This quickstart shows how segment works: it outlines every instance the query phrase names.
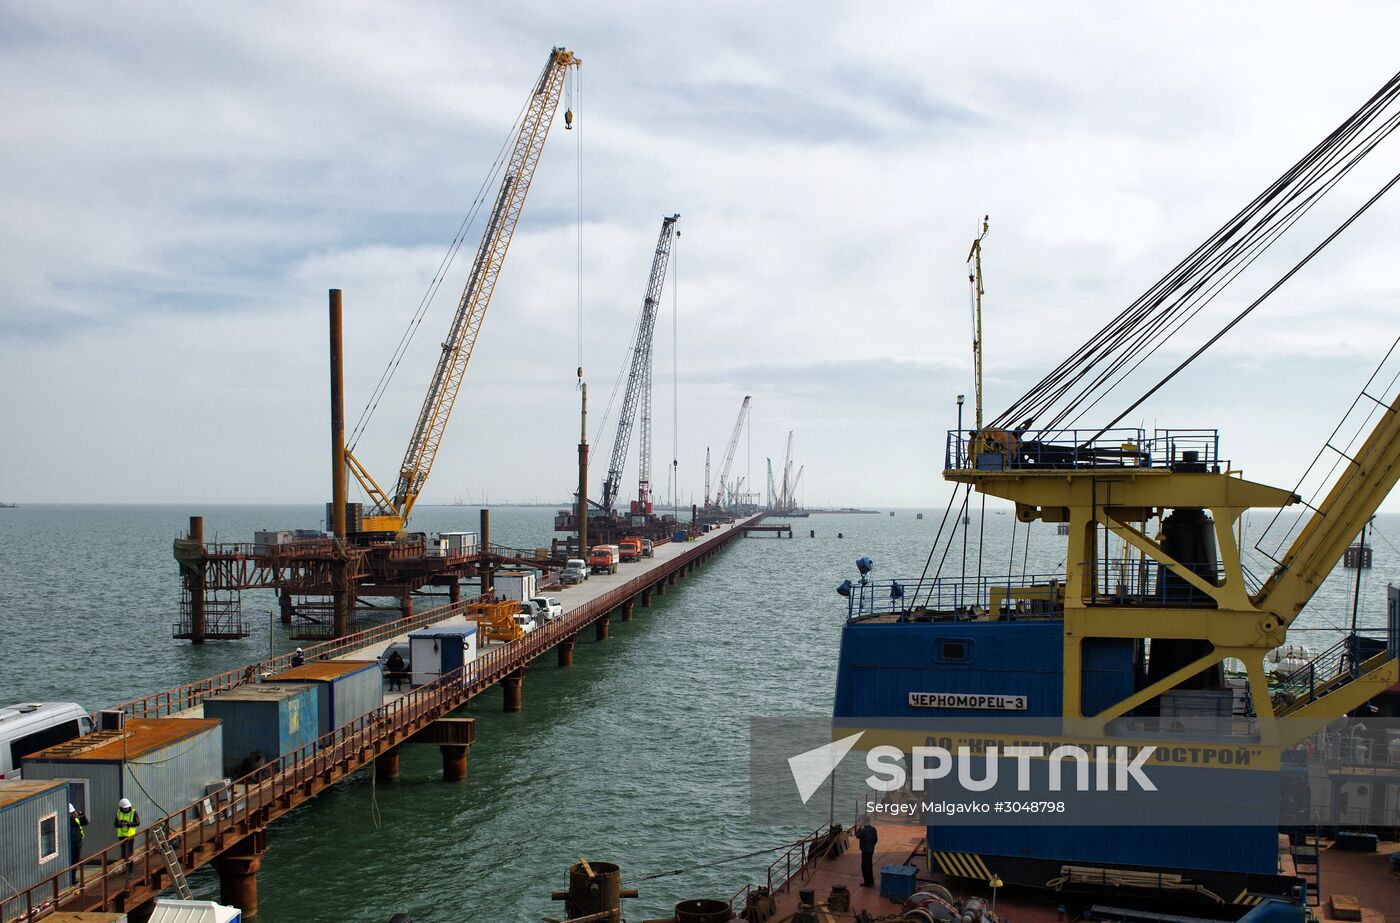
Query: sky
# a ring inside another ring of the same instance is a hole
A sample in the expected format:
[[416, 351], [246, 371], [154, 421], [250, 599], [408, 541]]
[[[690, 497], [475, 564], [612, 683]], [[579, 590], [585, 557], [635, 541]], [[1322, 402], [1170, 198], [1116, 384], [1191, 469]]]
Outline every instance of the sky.
[[[553, 45], [567, 46], [584, 61], [570, 96], [577, 129], [555, 120], [423, 502], [558, 501], [576, 482], [579, 354], [590, 388], [591, 491], [601, 484], [617, 414], [599, 423], [630, 344], [662, 215], [680, 213], [680, 233], [655, 335], [653, 490], [700, 503], [707, 446], [716, 472], [744, 395], [754, 400], [733, 472], [762, 487], [769, 457], [779, 466], [789, 430], [806, 505], [941, 506], [944, 433], [957, 423], [955, 394], [973, 394], [966, 255], [984, 213], [986, 415], [992, 418], [1320, 140], [1395, 72], [1400, 8], [1378, 3], [1255, 4], [649, 3], [0, 3], [0, 390], [0, 500], [24, 502], [313, 502], [328, 496], [327, 289], [345, 291], [347, 416], [359, 416]], [[1252, 479], [1293, 486], [1398, 334], [1400, 194], [1383, 200], [1259, 310], [1134, 415], [1133, 425], [1220, 428], [1223, 454]], [[1378, 152], [1137, 380], [1104, 404], [1119, 411], [1381, 186], [1400, 157], [1396, 141]], [[476, 225], [356, 449], [380, 480], [393, 480], [481, 231]], [[621, 495], [635, 496], [636, 436]]]

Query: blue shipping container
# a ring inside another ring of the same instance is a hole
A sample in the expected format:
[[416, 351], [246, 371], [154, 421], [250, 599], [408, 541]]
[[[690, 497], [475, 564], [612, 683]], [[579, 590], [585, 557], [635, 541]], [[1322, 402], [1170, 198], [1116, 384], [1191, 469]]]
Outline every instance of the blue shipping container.
[[318, 691], [315, 686], [304, 683], [246, 685], [206, 700], [203, 706], [205, 716], [222, 720], [224, 771], [234, 778], [253, 768], [251, 764], [259, 754], [264, 761], [274, 761], [281, 756], [314, 744], [320, 733]]
[[296, 683], [314, 684], [318, 690], [318, 736], [323, 736], [348, 724], [382, 706], [384, 689], [382, 666], [378, 661], [352, 661], [332, 660], [310, 662], [272, 677], [270, 681], [277, 684]]

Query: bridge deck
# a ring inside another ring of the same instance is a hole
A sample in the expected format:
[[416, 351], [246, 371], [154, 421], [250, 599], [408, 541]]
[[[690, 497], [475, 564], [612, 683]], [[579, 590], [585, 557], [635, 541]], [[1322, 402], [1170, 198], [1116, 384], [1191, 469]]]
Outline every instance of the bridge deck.
[[[58, 911], [127, 912], [150, 901], [172, 883], [152, 828], [164, 827], [185, 872], [215, 861], [239, 874], [252, 874], [260, 863], [267, 825], [430, 726], [529, 662], [636, 597], [712, 556], [742, 532], [744, 521], [708, 533], [691, 542], [659, 546], [654, 558], [623, 566], [617, 575], [595, 575], [581, 586], [556, 593], [566, 605], [565, 615], [515, 641], [489, 646], [472, 663], [402, 695], [388, 696], [383, 706], [330, 733], [306, 748], [284, 755], [189, 806], [152, 822], [136, 836], [129, 869], [117, 845], [0, 902], [0, 921], [38, 919]], [[130, 716], [153, 717], [189, 714], [209, 697], [290, 666], [289, 654], [158, 693], [119, 706]], [[305, 649], [308, 659], [346, 658], [369, 659], [412, 630], [461, 616], [470, 599]]]

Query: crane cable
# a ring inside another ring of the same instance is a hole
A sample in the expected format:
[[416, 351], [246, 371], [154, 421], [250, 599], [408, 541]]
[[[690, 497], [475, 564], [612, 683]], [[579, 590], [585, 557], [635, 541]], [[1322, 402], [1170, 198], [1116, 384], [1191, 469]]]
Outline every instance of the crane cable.
[[1384, 114], [1400, 94], [1400, 76], [1396, 75], [1324, 140], [1037, 384], [992, 422], [994, 426], [1030, 426], [1044, 414], [1055, 413], [1041, 432], [1058, 427], [1092, 398], [1095, 403], [1176, 332], [1345, 176], [1400, 124], [1400, 114]]

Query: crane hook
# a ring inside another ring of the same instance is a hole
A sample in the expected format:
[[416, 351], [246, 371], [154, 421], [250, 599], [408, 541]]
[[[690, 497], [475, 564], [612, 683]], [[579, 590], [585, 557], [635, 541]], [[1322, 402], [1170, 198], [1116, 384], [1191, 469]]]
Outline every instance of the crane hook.
[[565, 111], [564, 115], [565, 129], [567, 130], [571, 130], [573, 126], [573, 113], [571, 108]]

